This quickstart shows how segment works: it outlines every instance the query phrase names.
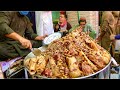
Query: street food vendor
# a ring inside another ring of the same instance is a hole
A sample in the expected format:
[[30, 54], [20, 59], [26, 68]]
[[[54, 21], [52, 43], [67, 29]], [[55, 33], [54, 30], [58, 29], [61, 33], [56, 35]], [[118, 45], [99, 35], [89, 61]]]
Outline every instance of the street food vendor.
[[30, 53], [32, 48], [37, 48], [41, 46], [42, 44], [42, 40], [47, 36], [39, 36], [33, 32], [32, 25], [30, 22], [30, 21], [26, 15], [30, 12], [28, 11], [9, 11], [5, 12], [0, 12], [0, 61], [1, 61], [17, 57], [21, 56], [22, 57], [26, 56], [29, 52]]

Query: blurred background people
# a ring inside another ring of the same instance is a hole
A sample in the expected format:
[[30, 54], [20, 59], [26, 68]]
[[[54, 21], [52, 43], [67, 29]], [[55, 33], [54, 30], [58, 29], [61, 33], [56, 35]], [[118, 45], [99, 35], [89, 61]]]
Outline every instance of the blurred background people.
[[48, 35], [49, 35], [53, 33], [54, 33], [54, 31], [52, 19], [52, 12], [50, 11], [35, 11], [35, 15], [36, 25], [36, 31], [39, 36]]
[[59, 21], [57, 25], [56, 24], [54, 28], [55, 32], [56, 32], [60, 31], [63, 37], [64, 36], [69, 32], [69, 31], [72, 27], [68, 21], [67, 23], [67, 15], [64, 13], [60, 13]]
[[94, 39], [96, 38], [96, 32], [92, 27], [91, 25], [87, 23], [87, 21], [85, 17], [81, 17], [78, 23], [80, 24], [76, 25], [71, 29], [70, 29], [69, 33], [70, 32], [79, 26], [83, 27], [82, 28], [81, 30], [84, 32], [85, 32], [91, 37]]
[[100, 34], [97, 39], [102, 47], [110, 52], [111, 56], [115, 57], [114, 56], [115, 46], [115, 42], [110, 39], [110, 35], [113, 34], [115, 35], [120, 34], [120, 30], [119, 19], [119, 11], [104, 11], [102, 15], [102, 18], [100, 28]]
[[89, 24], [87, 22], [85, 17], [81, 17], [79, 21], [79, 26], [83, 27], [82, 28], [82, 31], [85, 32], [89, 35], [94, 39], [96, 38], [96, 34], [95, 30], [93, 30], [92, 26]]
[[[110, 53], [113, 57], [113, 52], [114, 50], [113, 49], [114, 47], [115, 46], [111, 44], [111, 43], [110, 36], [112, 33], [116, 33], [113, 31], [115, 31], [114, 24], [115, 26], [115, 21], [114, 17], [112, 13], [112, 11], [104, 11], [102, 17], [100, 29], [100, 34], [97, 39], [98, 41], [99, 43], [100, 41], [100, 45], [105, 49], [111, 52]], [[111, 46], [111, 45], [112, 45], [112, 49]]]

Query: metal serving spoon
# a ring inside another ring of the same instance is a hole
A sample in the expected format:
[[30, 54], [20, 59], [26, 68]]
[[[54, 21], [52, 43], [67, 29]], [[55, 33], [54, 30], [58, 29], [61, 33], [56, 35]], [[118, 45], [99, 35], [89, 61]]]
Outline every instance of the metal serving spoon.
[[35, 56], [39, 56], [41, 53], [41, 51], [37, 48], [32, 48], [31, 51]]

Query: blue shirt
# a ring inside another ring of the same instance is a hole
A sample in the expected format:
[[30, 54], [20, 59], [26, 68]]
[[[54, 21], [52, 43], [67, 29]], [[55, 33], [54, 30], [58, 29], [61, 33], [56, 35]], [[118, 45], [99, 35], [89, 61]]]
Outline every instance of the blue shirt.
[[120, 39], [120, 34], [119, 34], [115, 36], [115, 39]]

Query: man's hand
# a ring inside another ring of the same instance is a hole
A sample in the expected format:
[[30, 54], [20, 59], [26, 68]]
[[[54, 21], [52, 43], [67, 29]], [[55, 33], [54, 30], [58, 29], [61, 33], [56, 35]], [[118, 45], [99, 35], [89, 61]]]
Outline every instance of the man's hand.
[[37, 40], [44, 40], [46, 36], [47, 38], [48, 35], [47, 34], [43, 36], [38, 36], [34, 39]]
[[115, 40], [115, 35], [113, 34], [110, 35], [110, 40]]
[[18, 41], [22, 44], [23, 47], [31, 49], [32, 48], [32, 44], [31, 44], [30, 40], [28, 40], [24, 38], [15, 32], [14, 32], [10, 34], [6, 34], [5, 36], [9, 38], [13, 38], [11, 39]]
[[113, 24], [109, 24], [109, 25], [113, 30], [115, 27], [115, 25]]
[[19, 41], [23, 47], [27, 48], [32, 49], [32, 45], [30, 41], [31, 40], [28, 40], [24, 38], [20, 38]]

